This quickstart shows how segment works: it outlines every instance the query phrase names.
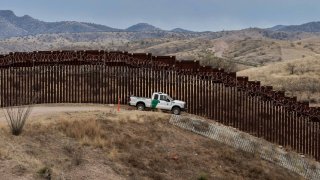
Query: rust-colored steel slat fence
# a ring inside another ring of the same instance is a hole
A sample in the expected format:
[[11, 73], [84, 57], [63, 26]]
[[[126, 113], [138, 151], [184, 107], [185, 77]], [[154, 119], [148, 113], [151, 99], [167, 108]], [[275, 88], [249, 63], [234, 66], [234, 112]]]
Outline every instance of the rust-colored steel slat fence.
[[320, 131], [319, 127], [320, 117], [320, 108], [310, 107], [308, 102], [298, 102], [296, 98], [286, 97], [284, 92], [276, 91], [270, 86], [261, 86], [259, 82], [249, 81], [247, 77], [237, 77], [235, 73], [228, 73], [221, 69], [200, 66], [198, 61], [177, 61], [175, 57], [165, 56], [154, 56], [150, 54], [138, 53], [98, 51], [57, 51], [23, 52], [0, 55], [0, 107], [14, 106], [33, 103], [35, 98], [37, 104], [50, 103], [84, 103], [117, 104], [119, 97], [121, 104], [127, 104], [128, 96], [132, 95], [150, 97], [153, 92], [165, 92], [176, 98], [187, 102], [188, 113], [205, 117], [239, 129], [253, 135], [313, 157], [320, 161]]

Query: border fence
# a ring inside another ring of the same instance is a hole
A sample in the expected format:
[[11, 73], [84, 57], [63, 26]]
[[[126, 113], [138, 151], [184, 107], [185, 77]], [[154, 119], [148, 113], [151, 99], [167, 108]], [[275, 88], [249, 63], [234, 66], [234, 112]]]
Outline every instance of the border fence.
[[271, 86], [261, 86], [260, 82], [249, 81], [247, 77], [237, 77], [235, 73], [226, 72], [222, 69], [217, 69], [207, 66], [200, 66], [199, 61], [177, 61], [174, 56], [152, 56], [152, 54], [87, 50], [89, 51], [52, 51], [30, 52], [19, 52], [0, 55], [0, 107], [16, 106], [32, 103], [36, 97], [38, 104], [49, 103], [88, 103], [111, 104], [117, 103], [119, 97], [122, 104], [126, 104], [130, 95], [149, 97], [155, 91], [166, 92], [176, 99], [180, 99], [187, 102], [188, 108], [187, 112], [217, 121], [225, 125], [230, 126], [275, 143], [312, 157], [320, 161], [320, 107], [310, 107], [308, 102], [298, 102], [295, 97], [286, 97], [283, 91], [274, 91]]

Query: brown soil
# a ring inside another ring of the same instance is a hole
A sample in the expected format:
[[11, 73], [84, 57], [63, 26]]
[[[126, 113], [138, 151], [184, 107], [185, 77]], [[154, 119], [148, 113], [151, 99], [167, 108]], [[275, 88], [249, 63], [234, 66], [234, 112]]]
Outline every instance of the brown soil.
[[176, 127], [168, 123], [170, 115], [165, 113], [153, 112], [122, 111], [118, 113], [111, 108], [107, 109], [88, 112], [60, 112], [44, 115], [32, 116], [23, 133], [17, 137], [11, 135], [4, 123], [0, 131], [0, 169], [1, 179], [41, 179], [45, 178], [60, 179], [202, 179], [303, 179], [297, 175], [256, 157], [255, 155], [242, 152], [219, 143]]

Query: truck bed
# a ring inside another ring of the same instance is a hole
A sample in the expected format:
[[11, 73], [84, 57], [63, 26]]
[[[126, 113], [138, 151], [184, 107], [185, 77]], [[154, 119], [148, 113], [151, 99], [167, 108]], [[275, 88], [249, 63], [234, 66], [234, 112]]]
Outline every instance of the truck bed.
[[136, 106], [138, 102], [141, 102], [145, 103], [145, 107], [149, 108], [150, 106], [151, 108], [151, 98], [142, 97], [132, 96], [131, 95], [129, 105], [134, 106]]

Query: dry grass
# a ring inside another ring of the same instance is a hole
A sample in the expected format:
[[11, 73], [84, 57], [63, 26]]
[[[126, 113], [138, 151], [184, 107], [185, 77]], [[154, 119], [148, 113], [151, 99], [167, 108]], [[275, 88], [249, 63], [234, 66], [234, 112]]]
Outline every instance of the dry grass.
[[253, 63], [259, 65], [267, 64], [281, 60], [281, 51], [279, 43], [274, 42], [276, 41], [271, 40], [255, 39], [247, 38], [247, 39], [236, 41], [232, 43], [231, 44], [229, 50], [225, 52], [225, 56], [233, 59], [238, 61], [245, 62]]
[[63, 120], [59, 122], [55, 125], [55, 128], [59, 131], [63, 132], [66, 136], [77, 139], [79, 141], [84, 145], [91, 145], [95, 147], [103, 147], [107, 138], [102, 129], [101, 128], [100, 123], [96, 122], [98, 121], [94, 119], [87, 119], [89, 120], [85, 120], [73, 121]]
[[[249, 80], [256, 80], [261, 81], [263, 85], [272, 85], [275, 89], [280, 90], [286, 90], [289, 96], [298, 96], [298, 100], [307, 100], [312, 102], [310, 103], [316, 104], [320, 102], [320, 63], [319, 56], [315, 55], [299, 59], [283, 62], [271, 64], [263, 67], [254, 68], [238, 72], [238, 75], [243, 76], [249, 76]], [[294, 65], [294, 71], [292, 74], [290, 69], [288, 70], [288, 65]]]

